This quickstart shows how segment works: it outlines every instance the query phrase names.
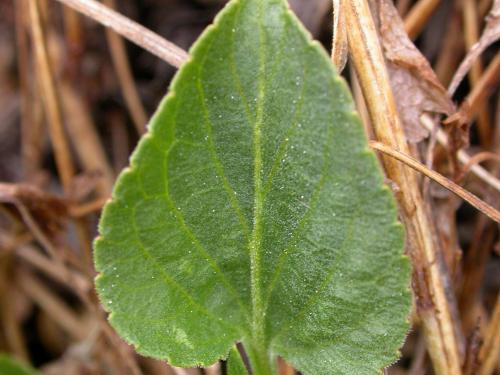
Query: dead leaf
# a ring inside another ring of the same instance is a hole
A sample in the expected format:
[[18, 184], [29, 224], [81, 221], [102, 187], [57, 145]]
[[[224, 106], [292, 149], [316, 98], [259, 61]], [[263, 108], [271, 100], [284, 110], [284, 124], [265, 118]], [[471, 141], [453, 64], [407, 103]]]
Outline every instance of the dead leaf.
[[7, 203], [16, 206], [21, 205], [26, 208], [43, 232], [52, 237], [58, 234], [64, 227], [65, 222], [68, 216], [68, 209], [65, 201], [49, 193], [43, 191], [31, 185], [23, 184], [12, 184], [0, 183], [0, 203]]
[[449, 86], [448, 91], [450, 98], [455, 92], [455, 91], [462, 80], [468, 72], [480, 54], [493, 43], [500, 39], [500, 0], [495, 0], [493, 4], [490, 12], [486, 18], [486, 24], [482, 34], [478, 42], [474, 44], [466, 56], [457, 70]]
[[384, 54], [387, 60], [387, 65], [391, 83], [399, 113], [405, 128], [405, 132], [409, 141], [416, 143], [427, 137], [430, 133], [420, 124], [420, 116], [425, 112], [429, 112], [450, 115], [455, 112], [455, 107], [444, 88], [439, 81], [429, 63], [411, 41], [405, 31], [404, 24], [392, 2], [388, 0], [379, 0], [379, 7], [380, 35]]

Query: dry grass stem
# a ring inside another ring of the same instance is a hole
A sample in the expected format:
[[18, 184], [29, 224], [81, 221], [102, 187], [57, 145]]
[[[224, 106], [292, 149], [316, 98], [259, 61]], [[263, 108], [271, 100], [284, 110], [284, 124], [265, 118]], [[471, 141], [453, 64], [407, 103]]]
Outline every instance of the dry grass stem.
[[72, 217], [78, 218], [86, 216], [90, 214], [99, 212], [106, 203], [110, 198], [108, 197], [103, 197], [87, 203], [71, 206], [70, 207], [70, 213]]
[[429, 18], [435, 10], [440, 3], [441, 0], [419, 0], [409, 11], [405, 18], [405, 28], [408, 34], [411, 39], [415, 39], [419, 35]]
[[21, 99], [21, 109], [20, 114], [22, 141], [21, 151], [22, 153], [24, 169], [24, 174], [28, 179], [32, 179], [39, 167], [41, 156], [41, 146], [43, 138], [41, 122], [35, 120], [35, 112], [33, 109], [35, 102], [31, 92], [30, 81], [30, 57], [28, 43], [27, 26], [27, 9], [28, 3], [24, 0], [19, 0], [14, 3], [15, 7], [16, 23], [16, 40], [18, 55], [18, 70]]
[[[110, 49], [111, 55], [116, 72], [128, 110], [139, 135], [145, 134], [148, 118], [146, 112], [142, 104], [132, 73], [126, 51], [124, 42], [121, 36], [116, 33], [109, 28], [105, 28], [106, 35]], [[116, 8], [114, 0], [105, 0], [102, 2], [111, 9], [115, 9]]]
[[486, 20], [486, 25], [478, 42], [471, 47], [466, 56], [456, 71], [450, 84], [447, 92], [452, 96], [455, 92], [462, 80], [474, 64], [474, 62], [489, 46], [500, 38], [500, 0], [494, 0], [491, 10]]
[[493, 161], [500, 162], [500, 155], [490, 152], [488, 152], [484, 151], [486, 152], [481, 152], [471, 157], [468, 163], [465, 164], [462, 169], [462, 174], [461, 179], [463, 179], [465, 175], [467, 175], [473, 166], [486, 161]]
[[347, 33], [345, 21], [344, 11], [341, 5], [341, 0], [333, 0], [333, 39], [331, 57], [332, 55], [332, 60], [337, 69], [340, 74], [343, 70], [347, 61], [348, 54]]
[[500, 223], [500, 212], [483, 201], [476, 196], [439, 173], [428, 168], [424, 165], [413, 158], [403, 153], [393, 149], [379, 142], [371, 141], [370, 146], [375, 149], [398, 160], [417, 171], [423, 174], [447, 189], [451, 191], [495, 221]]
[[[462, 4], [462, 9], [463, 21], [465, 30], [464, 34], [465, 46], [467, 50], [470, 50], [475, 43], [479, 40], [479, 16], [477, 6], [477, 2], [474, 0], [465, 0]], [[482, 144], [488, 146], [491, 140], [491, 131], [489, 121], [489, 113], [486, 105], [483, 103], [478, 105], [476, 110], [477, 116], [478, 133]], [[474, 90], [483, 73], [483, 67], [480, 59], [478, 59], [472, 66], [469, 72], [469, 80]]]
[[[457, 157], [460, 162], [465, 165], [470, 165], [470, 171], [483, 181], [496, 190], [500, 193], [500, 180], [490, 173], [485, 169], [479, 165], [471, 163], [471, 156], [467, 152], [463, 150], [459, 150], [457, 153]], [[447, 147], [449, 146], [449, 142], [447, 134], [443, 130], [439, 129], [436, 133], [436, 139], [442, 146]], [[421, 122], [423, 126], [430, 130], [432, 130], [434, 126], [434, 121], [427, 115], [423, 115], [421, 118]]]
[[179, 47], [139, 24], [103, 5], [94, 0], [57, 0], [109, 28], [168, 63], [175, 67], [180, 67], [188, 58], [188, 54]]
[[[457, 319], [457, 311], [456, 302], [449, 288], [450, 282], [446, 269], [442, 263], [440, 246], [437, 240], [431, 216], [418, 188], [419, 184], [415, 173], [393, 159], [385, 157], [384, 164], [388, 177], [397, 184], [401, 192], [398, 198], [410, 245], [410, 254], [414, 269], [417, 303], [419, 316], [422, 322], [428, 350], [437, 374], [461, 374], [461, 361], [463, 350], [461, 335], [456, 325]], [[350, 52], [368, 107], [377, 139], [392, 148], [408, 154], [409, 148], [397, 112], [380, 44], [368, 4], [365, 0], [344, 0]]]
[[481, 366], [478, 375], [490, 375], [494, 373], [500, 357], [500, 294], [499, 294], [494, 308], [492, 317], [486, 332], [486, 337], [480, 352], [480, 356]]
[[83, 99], [71, 84], [67, 81], [63, 81], [60, 86], [63, 110], [68, 120], [67, 130], [79, 160], [85, 171], [91, 173], [98, 172], [100, 176], [96, 183], [96, 189], [100, 197], [106, 197], [110, 195], [115, 178], [115, 175], [98, 134], [96, 126], [91, 116], [91, 112]]
[[62, 302], [57, 296], [34, 276], [25, 271], [24, 273], [17, 278], [17, 282], [20, 288], [37, 304], [50, 316], [54, 317], [56, 323], [75, 339], [79, 341], [85, 339], [89, 333], [89, 327], [82, 318], [68, 306]]
[[25, 262], [37, 270], [40, 271], [47, 276], [61, 284], [76, 291], [88, 291], [92, 289], [92, 281], [86, 276], [76, 271], [71, 270], [64, 266], [53, 261], [40, 253], [37, 249], [30, 245], [19, 246], [16, 252], [16, 255]]
[[[473, 87], [472, 91], [470, 92], [460, 106], [459, 111], [455, 114], [449, 117], [444, 123], [447, 124], [455, 122], [466, 123], [470, 122], [477, 113], [486, 107], [487, 100], [493, 93], [495, 88], [500, 82], [500, 52], [495, 57]], [[487, 131], [487, 135], [491, 138], [491, 131]]]
[[5, 340], [12, 351], [17, 357], [29, 363], [29, 355], [26, 341], [23, 334], [21, 324], [16, 315], [16, 308], [13, 304], [8, 302], [14, 300], [19, 292], [16, 288], [5, 288], [5, 290], [0, 290], [0, 317], [2, 321], [1, 327]]
[[57, 94], [46, 45], [46, 41], [43, 32], [39, 8], [39, 0], [29, 0], [30, 22], [34, 46], [38, 80], [40, 84], [41, 96], [44, 106], [50, 135], [54, 150], [56, 163], [63, 187], [66, 193], [69, 191], [72, 179], [75, 172], [69, 147], [64, 130], [61, 111]]

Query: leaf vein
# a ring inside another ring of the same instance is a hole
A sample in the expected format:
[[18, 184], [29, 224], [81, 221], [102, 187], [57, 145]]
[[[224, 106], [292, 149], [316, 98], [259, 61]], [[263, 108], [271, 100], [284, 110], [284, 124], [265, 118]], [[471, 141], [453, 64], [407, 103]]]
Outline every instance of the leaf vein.
[[[137, 223], [133, 220], [133, 229], [135, 238], [137, 243], [143, 254], [146, 258], [150, 260], [161, 276], [161, 278], [167, 286], [170, 285], [179, 290], [188, 302], [195, 307], [199, 309], [199, 311], [203, 313], [213, 320], [220, 322], [220, 320], [214, 316], [205, 308], [200, 304], [194, 300], [187, 290], [170, 276], [161, 265], [156, 257], [146, 248], [139, 235], [139, 232], [137, 227]], [[135, 206], [133, 210], [135, 213]], [[226, 323], [229, 326], [233, 326]], [[235, 326], [237, 329], [239, 328]]]
[[204, 247], [199, 240], [194, 234], [185, 221], [183, 216], [177, 208], [171, 196], [170, 196], [167, 172], [167, 166], [170, 152], [173, 147], [170, 147], [164, 158], [164, 172], [165, 194], [164, 196], [181, 228], [187, 237], [192, 241], [196, 248], [217, 274], [228, 291], [235, 299], [244, 315], [248, 318], [247, 312], [242, 301], [240, 296], [229, 282], [226, 276], [222, 271], [215, 260]]

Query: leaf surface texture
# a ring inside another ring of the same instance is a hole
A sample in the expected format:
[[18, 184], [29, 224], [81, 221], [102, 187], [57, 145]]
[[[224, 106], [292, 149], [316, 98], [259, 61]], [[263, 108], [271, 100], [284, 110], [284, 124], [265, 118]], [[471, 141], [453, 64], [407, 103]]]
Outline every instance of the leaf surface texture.
[[270, 369], [259, 368], [262, 357], [274, 358], [279, 354], [305, 374], [372, 374], [398, 358], [397, 350], [406, 335], [410, 299], [408, 290], [409, 266], [403, 255], [403, 230], [396, 220], [396, 208], [373, 153], [368, 150], [366, 139], [345, 82], [336, 73], [324, 50], [310, 38], [282, 0], [232, 0], [191, 49], [191, 60], [180, 69], [150, 124], [148, 132], [132, 156], [130, 168], [122, 173], [100, 223], [100, 236], [96, 242], [97, 287], [114, 328], [142, 354], [167, 360], [177, 366], [208, 365], [227, 356], [236, 341], [242, 341], [249, 351], [255, 374], [264, 374]]

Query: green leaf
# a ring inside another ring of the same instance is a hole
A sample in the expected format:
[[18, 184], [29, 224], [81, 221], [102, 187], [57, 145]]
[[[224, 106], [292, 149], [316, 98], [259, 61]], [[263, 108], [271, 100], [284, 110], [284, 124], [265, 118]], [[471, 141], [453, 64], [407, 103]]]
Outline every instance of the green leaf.
[[383, 177], [375, 156], [368, 148], [364, 132], [345, 82], [337, 75], [325, 51], [310, 38], [282, 0], [232, 0], [191, 49], [191, 60], [179, 70], [167, 95], [151, 121], [149, 131], [132, 155], [130, 168], [121, 174], [100, 223], [100, 237], [95, 243], [98, 292], [116, 330], [142, 354], [166, 360], [177, 366], [204, 366], [226, 357], [236, 341], [243, 342], [255, 375], [275, 373], [277, 354], [306, 374], [372, 374], [398, 358], [397, 348], [402, 344], [408, 328], [407, 317], [410, 305], [408, 260], [403, 256], [404, 231], [398, 222], [394, 199], [383, 183]]
[[228, 357], [227, 364], [227, 374], [230, 375], [248, 375], [248, 373], [241, 357], [241, 356], [236, 347], [233, 347], [230, 352]]
[[18, 361], [9, 355], [0, 353], [0, 375], [36, 375], [37, 373], [35, 370], [24, 364]]

